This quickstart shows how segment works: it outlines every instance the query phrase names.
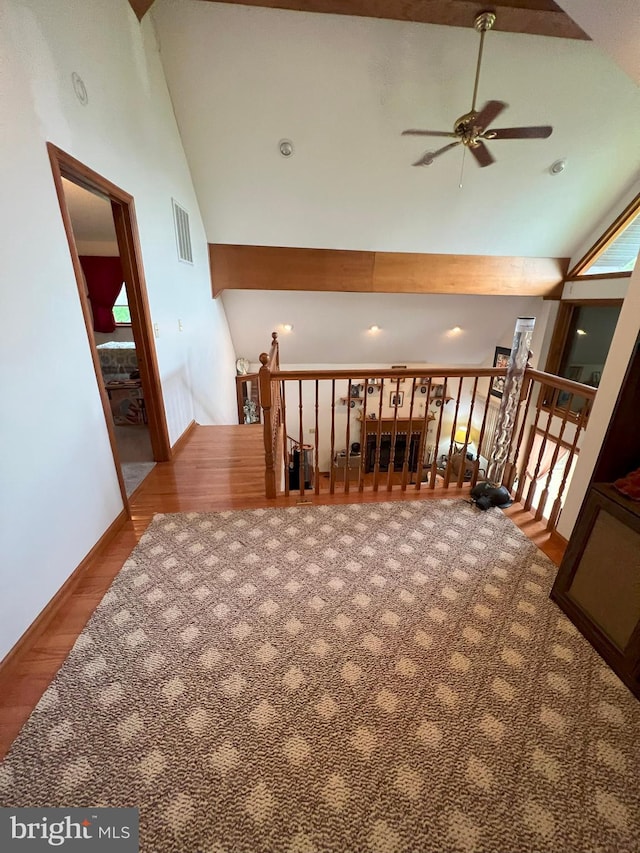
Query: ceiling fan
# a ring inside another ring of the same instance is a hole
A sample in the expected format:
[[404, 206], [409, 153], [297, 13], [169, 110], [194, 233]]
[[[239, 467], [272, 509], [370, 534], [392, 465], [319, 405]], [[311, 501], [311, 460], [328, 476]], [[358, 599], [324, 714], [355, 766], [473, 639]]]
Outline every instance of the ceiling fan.
[[495, 160], [484, 143], [484, 140], [548, 138], [552, 132], [552, 126], [537, 126], [488, 129], [489, 125], [507, 108], [507, 104], [500, 101], [489, 101], [476, 113], [476, 102], [485, 33], [493, 27], [496, 17], [494, 13], [486, 11], [479, 14], [474, 21], [474, 27], [480, 34], [480, 42], [472, 102], [470, 111], [459, 117], [454, 123], [453, 132], [410, 129], [403, 131], [401, 135], [447, 137], [457, 140], [435, 151], [428, 151], [412, 165], [419, 166], [432, 164], [435, 158], [461, 144], [467, 147], [482, 168], [491, 165]]

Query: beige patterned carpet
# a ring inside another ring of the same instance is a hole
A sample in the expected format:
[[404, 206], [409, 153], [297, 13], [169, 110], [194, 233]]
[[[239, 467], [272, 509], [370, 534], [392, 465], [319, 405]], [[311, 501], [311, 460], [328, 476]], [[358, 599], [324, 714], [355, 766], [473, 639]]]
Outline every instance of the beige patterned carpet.
[[486, 853], [632, 853], [640, 845], [640, 706], [547, 597], [556, 570], [498, 509], [483, 514], [460, 500], [156, 516], [0, 768], [1, 805], [140, 806], [142, 850], [220, 853], [323, 853], [482, 851]]

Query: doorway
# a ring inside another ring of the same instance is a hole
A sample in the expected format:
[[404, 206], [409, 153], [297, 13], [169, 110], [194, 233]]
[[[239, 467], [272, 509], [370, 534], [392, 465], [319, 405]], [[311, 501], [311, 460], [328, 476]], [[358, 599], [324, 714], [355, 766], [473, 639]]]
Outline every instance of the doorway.
[[133, 197], [54, 146], [48, 145], [54, 180], [70, 250], [95, 371], [124, 505], [129, 510], [128, 498], [157, 462], [170, 460], [171, 454], [137, 234]]

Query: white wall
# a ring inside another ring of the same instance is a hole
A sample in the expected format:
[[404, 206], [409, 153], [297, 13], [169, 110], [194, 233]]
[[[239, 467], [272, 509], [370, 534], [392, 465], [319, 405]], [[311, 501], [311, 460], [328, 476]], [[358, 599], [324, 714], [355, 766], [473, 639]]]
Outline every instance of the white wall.
[[[538, 337], [544, 333], [550, 303], [538, 297], [483, 296], [462, 296], [438, 294], [336, 293], [321, 292], [229, 290], [222, 295], [236, 351], [253, 362], [270, 344], [272, 330], [279, 333], [281, 362], [312, 365], [323, 363], [340, 364], [394, 364], [398, 363], [468, 365], [492, 364], [495, 346], [511, 346], [517, 316], [537, 316], [535, 355], [539, 355]], [[367, 330], [373, 323], [381, 328], [376, 334]], [[285, 322], [294, 326], [289, 334], [283, 330]], [[453, 332], [454, 327], [460, 327], [460, 333]]]
[[[604, 438], [631, 355], [640, 330], [640, 264], [636, 264], [618, 322], [589, 421], [588, 427], [584, 436], [578, 462], [558, 525], [558, 532], [566, 538], [570, 536], [595, 466], [601, 445]], [[636, 430], [636, 424], [629, 424], [629, 430]]]
[[[593, 472], [627, 366], [640, 329], [640, 264], [638, 261], [630, 279], [603, 279], [590, 282], [566, 282], [563, 293], [563, 299], [618, 298], [624, 299], [623, 305], [604, 369], [587, 429], [582, 439], [580, 452], [558, 525], [558, 532], [566, 538], [570, 537]], [[583, 256], [640, 191], [640, 181], [636, 181], [622, 196], [616, 206], [608, 210], [580, 244], [571, 260], [571, 267]]]
[[[5, 0], [0, 6], [0, 178], [2, 186], [0, 252], [3, 281], [0, 300], [3, 322], [0, 439], [2, 452], [0, 498], [0, 659], [7, 652], [123, 508], [45, 144], [48, 139], [134, 195], [153, 322], [160, 326], [157, 348], [171, 440], [175, 441], [193, 418], [206, 422], [235, 421], [234, 355], [222, 305], [211, 300], [204, 230], [161, 67], [151, 20], [140, 26], [126, 0]], [[170, 197], [175, 196], [191, 214], [194, 266], [177, 262]], [[89, 93], [89, 104], [83, 107], [73, 94], [71, 72], [80, 73]], [[177, 318], [183, 319], [185, 333], [178, 334]]]

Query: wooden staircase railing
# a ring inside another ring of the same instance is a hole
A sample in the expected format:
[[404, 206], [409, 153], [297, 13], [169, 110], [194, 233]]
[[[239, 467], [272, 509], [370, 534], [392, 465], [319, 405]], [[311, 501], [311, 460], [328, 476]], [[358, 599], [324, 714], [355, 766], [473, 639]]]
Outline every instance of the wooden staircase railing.
[[[265, 494], [269, 498], [312, 490], [313, 494], [373, 490], [399, 491], [454, 488], [468, 490], [484, 478], [493, 447], [494, 431], [500, 399], [499, 380], [507, 374], [504, 368], [437, 368], [295, 371], [280, 370], [277, 334], [273, 332], [270, 352], [260, 355], [259, 383], [265, 446]], [[514, 498], [554, 530], [597, 389], [527, 367], [502, 483], [508, 487]], [[290, 488], [291, 455], [289, 441], [297, 450], [297, 488]], [[275, 453], [280, 439], [281, 454]]]

